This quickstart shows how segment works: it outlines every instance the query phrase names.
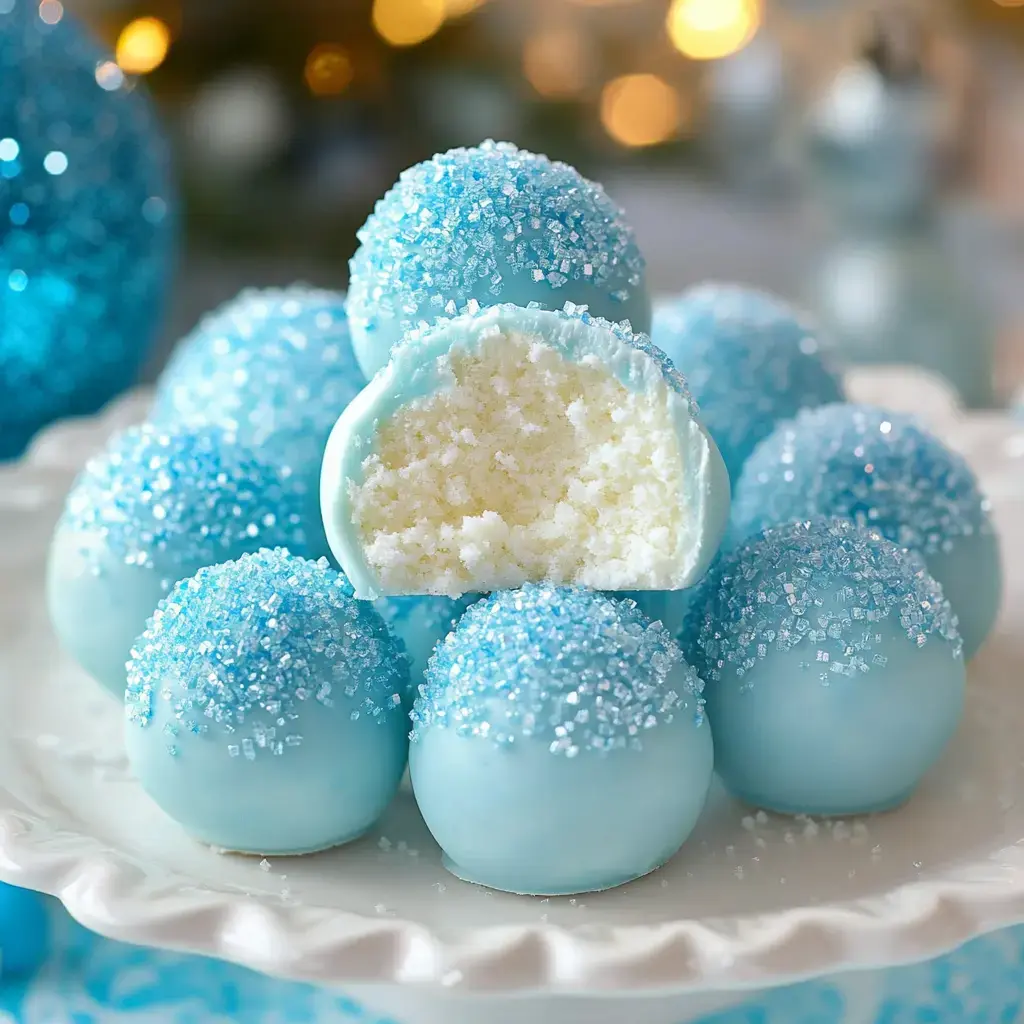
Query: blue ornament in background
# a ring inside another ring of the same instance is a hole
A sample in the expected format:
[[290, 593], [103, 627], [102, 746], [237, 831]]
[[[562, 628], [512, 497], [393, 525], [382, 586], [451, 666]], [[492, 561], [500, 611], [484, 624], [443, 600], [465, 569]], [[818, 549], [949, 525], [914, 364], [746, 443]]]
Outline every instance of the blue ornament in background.
[[10, 978], [30, 974], [39, 968], [48, 955], [49, 947], [49, 921], [44, 898], [35, 892], [0, 883], [0, 982]]
[[979, 300], [950, 257], [938, 196], [943, 162], [943, 95], [926, 71], [915, 27], [903, 20], [882, 20], [860, 59], [842, 68], [813, 110], [807, 132], [809, 168], [822, 200], [832, 215], [834, 235], [809, 277], [809, 301], [826, 333], [849, 362], [910, 364], [933, 370], [955, 387], [968, 407], [993, 405], [994, 333]]
[[57, 417], [92, 413], [135, 380], [158, 327], [172, 265], [174, 218], [168, 151], [145, 93], [122, 73], [57, 4], [40, 4], [33, 0], [5, 0], [0, 10], [0, 282], [0, 458], [16, 456], [40, 428]]

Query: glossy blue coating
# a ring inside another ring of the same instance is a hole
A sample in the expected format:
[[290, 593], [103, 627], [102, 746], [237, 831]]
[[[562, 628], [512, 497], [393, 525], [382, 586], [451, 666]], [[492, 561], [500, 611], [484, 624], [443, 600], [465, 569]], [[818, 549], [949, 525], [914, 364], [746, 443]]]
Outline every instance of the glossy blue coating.
[[519, 590], [498, 592], [472, 606], [434, 656], [414, 712], [409, 771], [422, 816], [445, 854], [447, 868], [460, 877], [499, 889], [528, 894], [562, 894], [610, 888], [652, 871], [672, 857], [691, 832], [704, 805], [711, 777], [713, 756], [711, 734], [703, 714], [699, 680], [663, 626], [651, 624], [633, 602], [581, 589], [527, 585]]
[[646, 335], [633, 333], [626, 325], [607, 322], [569, 303], [564, 310], [551, 311], [535, 306], [500, 305], [449, 320], [442, 319], [421, 332], [411, 332], [388, 364], [350, 404], [333, 429], [325, 453], [320, 492], [323, 521], [332, 553], [348, 576], [360, 597], [379, 597], [376, 576], [363, 555], [351, 513], [349, 482], [362, 482], [362, 461], [372, 453], [378, 425], [413, 400], [429, 395], [448, 385], [447, 355], [452, 348], [474, 349], [497, 330], [540, 337], [569, 361], [597, 358], [625, 387], [641, 392], [657, 378], [679, 397], [675, 410], [675, 426], [689, 471], [681, 500], [700, 517], [700, 531], [686, 585], [699, 579], [716, 553], [728, 520], [730, 496], [728, 474], [713, 440], [698, 419], [685, 379]]
[[436, 647], [456, 626], [466, 609], [481, 598], [479, 594], [468, 594], [456, 599], [432, 595], [380, 598], [374, 604], [393, 632], [404, 645], [410, 664], [410, 687], [403, 697], [406, 708], [411, 710], [431, 657]]
[[[281, 289], [248, 289], [204, 318], [180, 344], [159, 380], [151, 421], [163, 425], [215, 426], [236, 434], [241, 442], [257, 450], [261, 457], [301, 481], [310, 494], [317, 493], [321, 460], [329, 433], [341, 412], [366, 383], [353, 354], [343, 294], [297, 285]], [[317, 504], [306, 523], [311, 552], [317, 556], [328, 553]]]
[[965, 655], [969, 659], [979, 648], [995, 622], [1001, 600], [1002, 574], [998, 540], [990, 516], [990, 503], [981, 492], [974, 473], [960, 455], [950, 450], [913, 418], [866, 405], [838, 404], [805, 411], [778, 428], [752, 455], [735, 490], [731, 524], [731, 536], [737, 541], [767, 526], [820, 515], [845, 517], [880, 531], [885, 537], [921, 555], [960, 619]]
[[0, 981], [33, 973], [44, 963], [49, 951], [49, 920], [43, 896], [35, 892], [0, 883]]
[[323, 559], [315, 562], [295, 557], [283, 549], [265, 550], [201, 570], [193, 577], [180, 582], [160, 605], [133, 649], [128, 671], [125, 738], [129, 762], [143, 789], [192, 836], [219, 849], [270, 855], [308, 852], [338, 845], [358, 837], [375, 822], [395, 794], [406, 764], [408, 722], [400, 701], [408, 682], [408, 665], [404, 653], [373, 606], [353, 599], [348, 581]]
[[302, 555], [308, 550], [304, 524], [308, 519], [309, 496], [296, 491], [295, 484], [221, 431], [165, 432], [152, 427], [132, 428], [114, 436], [103, 453], [89, 462], [72, 489], [50, 546], [47, 574], [47, 602], [58, 641], [89, 673], [120, 700], [125, 688], [125, 665], [132, 645], [150, 615], [175, 581], [192, 575], [200, 568], [269, 545], [283, 545]]
[[955, 618], [939, 587], [918, 558], [881, 537], [846, 520], [817, 519], [768, 529], [717, 562], [702, 588], [703, 602], [694, 608], [696, 623], [685, 635], [691, 660], [705, 677], [708, 716], [714, 732], [716, 770], [733, 794], [751, 804], [786, 813], [845, 815], [885, 810], [904, 802], [944, 749], [960, 721], [967, 681]]
[[573, 168], [504, 143], [487, 142], [470, 149], [455, 149], [409, 168], [378, 204], [358, 235], [361, 244], [350, 264], [349, 309], [356, 355], [368, 378], [387, 363], [390, 351], [408, 329], [445, 317], [501, 303], [524, 305], [534, 301], [548, 309], [560, 309], [568, 300], [612, 321], [629, 320], [634, 330], [646, 332], [650, 326], [651, 307], [645, 281], [645, 265], [625, 216], [599, 185], [585, 179]]
[[783, 420], [789, 419], [802, 409], [843, 400], [841, 377], [831, 368], [812, 324], [804, 315], [776, 296], [735, 284], [704, 283], [656, 306], [650, 338], [685, 376], [700, 411], [700, 418], [716, 441], [734, 485], [749, 454]]
[[56, 417], [93, 413], [136, 378], [158, 328], [169, 283], [176, 231], [168, 149], [143, 86], [127, 79], [112, 60], [57, 3], [40, 4], [37, 0], [5, 0], [0, 6], [0, 297], [0, 459], [17, 455], [36, 431]]

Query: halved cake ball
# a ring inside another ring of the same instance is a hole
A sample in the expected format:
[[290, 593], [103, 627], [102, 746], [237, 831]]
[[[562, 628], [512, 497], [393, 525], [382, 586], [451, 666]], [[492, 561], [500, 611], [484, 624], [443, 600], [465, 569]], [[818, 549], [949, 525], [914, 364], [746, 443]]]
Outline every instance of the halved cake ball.
[[581, 589], [530, 585], [492, 595], [471, 607], [434, 655], [414, 710], [410, 770], [415, 795], [426, 823], [445, 854], [445, 867], [461, 878], [499, 889], [528, 894], [560, 894], [598, 890], [620, 885], [655, 869], [673, 856], [692, 831], [704, 805], [711, 780], [713, 756], [711, 732], [702, 712], [701, 682], [661, 624], [651, 624], [632, 601]]
[[390, 363], [343, 412], [327, 444], [321, 482], [322, 510], [329, 543], [360, 597], [429, 593], [452, 596], [515, 587], [527, 581], [578, 584], [605, 590], [678, 590], [699, 579], [715, 554], [728, 517], [729, 480], [717, 448], [698, 419], [682, 378], [646, 337], [580, 312], [500, 306], [438, 324], [397, 348]]
[[405, 654], [371, 604], [354, 600], [348, 581], [323, 559], [315, 562], [296, 557], [283, 549], [265, 550], [205, 569], [178, 584], [153, 615], [131, 653], [127, 685], [125, 741], [130, 765], [144, 790], [193, 837], [218, 849], [255, 854], [297, 854], [336, 846], [358, 837], [378, 819], [396, 792], [406, 764], [408, 722], [400, 700], [409, 682]]
[[[308, 492], [316, 495], [324, 448], [335, 419], [366, 383], [353, 355], [344, 294], [298, 285], [281, 289], [248, 289], [204, 318], [178, 346], [171, 361], [159, 379], [151, 421], [168, 429], [216, 427], [235, 435], [239, 441], [301, 483]], [[310, 553], [319, 556], [328, 552], [317, 507], [310, 507], [304, 525], [310, 542]]]
[[599, 185], [587, 180], [572, 167], [508, 144], [489, 142], [473, 148], [452, 150], [409, 168], [380, 201], [358, 235], [361, 244], [351, 261], [348, 305], [357, 359], [368, 378], [388, 363], [390, 352], [408, 330], [451, 316], [500, 303], [537, 303], [547, 309], [561, 309], [566, 301], [587, 305], [596, 314], [614, 321], [629, 320], [635, 330], [648, 331], [652, 309], [645, 281], [645, 264], [624, 214]]
[[125, 667], [132, 645], [156, 607], [176, 581], [191, 576], [201, 567], [230, 559], [267, 545], [281, 545], [302, 556], [307, 553], [310, 496], [301, 485], [275, 465], [263, 461], [232, 435], [219, 430], [165, 429], [146, 426], [124, 430], [111, 439], [105, 451], [88, 463], [69, 494], [50, 547], [47, 572], [47, 598], [50, 617], [60, 643], [90, 674], [120, 700], [125, 690]]
[[835, 404], [805, 411], [777, 428], [752, 454], [737, 485], [732, 517], [733, 536], [739, 540], [771, 525], [819, 516], [842, 517], [878, 530], [884, 537], [920, 555], [957, 614], [967, 659], [977, 651], [995, 623], [1001, 599], [1002, 571], [998, 539], [990, 515], [990, 506], [967, 462], [912, 418], [867, 405]]
[[872, 531], [846, 520], [816, 519], [766, 529], [717, 562], [696, 594], [684, 648], [704, 680], [708, 714], [714, 736], [716, 771], [733, 794], [749, 804], [786, 813], [846, 815], [886, 810], [905, 801], [945, 748], [961, 718], [966, 684], [962, 645], [950, 604], [919, 558]]

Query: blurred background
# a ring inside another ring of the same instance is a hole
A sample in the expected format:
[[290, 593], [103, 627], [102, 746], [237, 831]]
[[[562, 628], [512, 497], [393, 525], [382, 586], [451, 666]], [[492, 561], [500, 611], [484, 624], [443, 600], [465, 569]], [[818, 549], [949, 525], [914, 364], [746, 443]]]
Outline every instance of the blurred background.
[[[652, 290], [666, 295], [708, 278], [732, 279], [774, 290], [812, 310], [844, 359], [919, 364], [946, 378], [972, 407], [1019, 403], [1024, 380], [1024, 0], [369, 0], [0, 0], [0, 459], [16, 456], [46, 421], [93, 410], [137, 379], [153, 379], [176, 341], [206, 311], [246, 287], [303, 282], [344, 289], [357, 228], [404, 167], [450, 147], [499, 138], [571, 163], [605, 185], [627, 211], [648, 261]], [[195, 1014], [174, 1019], [254, 1019], [239, 1009], [245, 988], [268, 982], [188, 958], [153, 957], [82, 936], [52, 905], [39, 911], [26, 971], [37, 969], [54, 941], [45, 987], [10, 981], [0, 992], [0, 1020], [88, 1021], [118, 1010], [144, 1021], [146, 1007], [179, 994]], [[288, 1012], [312, 994], [280, 988], [280, 1019], [372, 1019], [353, 1007]], [[0, 947], [30, 935], [15, 890], [0, 888]], [[1012, 1005], [1024, 999], [1015, 944]], [[143, 95], [151, 95], [159, 120], [153, 122]]]
[[343, 289], [357, 228], [403, 167], [447, 148], [496, 137], [568, 161], [605, 184], [630, 215], [650, 266], [652, 289], [666, 294], [708, 277], [735, 279], [778, 291], [816, 311], [830, 337], [854, 360], [920, 362], [952, 380], [970, 405], [1005, 404], [1024, 376], [1024, 0], [451, 0], [62, 0], [41, 0], [37, 14], [48, 25], [76, 15], [110, 53], [96, 73], [104, 88], [146, 89], [155, 99], [173, 154], [183, 240], [159, 341], [144, 363], [150, 378], [201, 313], [247, 286], [305, 281]]

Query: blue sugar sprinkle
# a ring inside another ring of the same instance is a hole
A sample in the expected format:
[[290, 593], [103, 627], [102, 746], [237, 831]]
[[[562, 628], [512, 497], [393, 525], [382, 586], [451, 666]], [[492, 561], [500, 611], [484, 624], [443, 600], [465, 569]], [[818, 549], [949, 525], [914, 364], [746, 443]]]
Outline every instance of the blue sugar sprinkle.
[[454, 728], [462, 735], [489, 738], [501, 747], [533, 736], [547, 743], [553, 754], [574, 758], [582, 751], [604, 752], [626, 748], [640, 748], [643, 731], [668, 722], [690, 702], [699, 722], [702, 716], [701, 683], [695, 671], [685, 663], [679, 647], [660, 623], [651, 624], [632, 600], [619, 600], [585, 589], [528, 584], [518, 590], [498, 592], [471, 606], [432, 658], [413, 715], [413, 739], [429, 728]]
[[392, 190], [383, 197], [358, 235], [360, 246], [351, 262], [349, 308], [354, 327], [368, 334], [378, 330], [382, 320], [396, 320], [404, 330], [440, 315], [453, 315], [510, 299], [514, 282], [517, 302], [525, 289], [557, 291], [576, 282], [598, 290], [619, 306], [643, 294], [645, 264], [623, 213], [600, 186], [585, 179], [572, 167], [503, 143], [486, 142], [476, 148], [451, 150], [406, 170]]
[[[214, 430], [198, 432], [166, 432], [151, 426], [128, 429], [112, 437], [104, 453], [89, 461], [67, 499], [60, 527], [104, 539], [102, 547], [132, 565], [167, 573], [166, 586], [201, 567], [268, 545], [280, 545], [304, 555], [307, 541], [301, 512], [307, 502], [302, 486], [275, 467], [260, 460], [228, 434]], [[86, 543], [82, 555], [98, 564], [102, 549]]]
[[225, 739], [229, 755], [251, 760], [267, 755], [280, 755], [303, 742], [297, 721], [302, 704], [311, 701], [328, 709], [342, 696], [353, 706], [352, 718], [365, 716], [380, 723], [401, 712], [400, 694], [408, 684], [408, 662], [382, 619], [369, 603], [354, 600], [348, 580], [323, 559], [316, 562], [297, 557], [280, 548], [263, 550], [201, 570], [192, 578], [178, 582], [158, 607], [131, 653], [127, 677], [126, 708], [128, 720], [141, 727], [150, 725], [158, 701], [167, 703], [182, 732], [200, 735], [212, 730]]
[[923, 555], [949, 550], [957, 538], [991, 530], [989, 501], [980, 493], [976, 478], [963, 458], [946, 447], [912, 418], [865, 405], [836, 404], [805, 411], [781, 426], [757, 448], [746, 465], [735, 493], [732, 515], [732, 535], [738, 540], [774, 524], [820, 516], [849, 518], [863, 526], [875, 528], [886, 538]]
[[181, 343], [159, 382], [153, 416], [154, 422], [214, 425], [234, 433], [247, 444], [272, 450], [275, 462], [290, 462], [297, 473], [310, 461], [319, 463], [328, 435], [341, 412], [366, 384], [352, 351], [344, 294], [298, 286], [283, 289], [247, 290], [208, 316]]
[[778, 422], [792, 418], [799, 410], [843, 400], [841, 379], [830, 366], [813, 326], [803, 315], [776, 296], [737, 285], [705, 283], [655, 308], [651, 338], [685, 374], [705, 425], [712, 434], [735, 483], [743, 464], [758, 443], [770, 434]]
[[741, 678], [774, 652], [783, 653], [802, 646], [807, 653], [800, 667], [819, 672], [823, 684], [840, 675], [852, 677], [885, 667], [884, 645], [876, 626], [885, 620], [896, 619], [909, 641], [919, 647], [935, 638], [947, 642], [952, 657], [959, 657], [962, 650], [956, 619], [938, 583], [928, 574], [919, 558], [885, 539], [881, 534], [838, 518], [787, 523], [764, 531], [718, 560], [697, 592], [684, 633], [690, 659], [710, 685], [731, 671]]

